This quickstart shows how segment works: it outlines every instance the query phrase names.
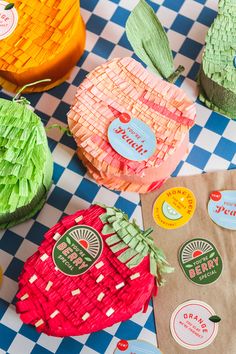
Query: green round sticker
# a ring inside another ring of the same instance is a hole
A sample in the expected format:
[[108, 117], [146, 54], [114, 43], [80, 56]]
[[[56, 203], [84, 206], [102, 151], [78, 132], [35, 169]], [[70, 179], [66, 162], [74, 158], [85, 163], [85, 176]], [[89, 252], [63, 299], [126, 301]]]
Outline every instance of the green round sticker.
[[197, 238], [186, 241], [181, 247], [179, 253], [179, 262], [184, 273], [188, 279], [196, 284], [201, 285], [206, 285], [214, 282], [218, 279], [222, 272], [223, 265], [221, 256], [215, 246], [209, 241], [205, 239], [200, 238]]
[[91, 268], [93, 264], [97, 261], [100, 256], [102, 252], [103, 246], [103, 242], [101, 237], [99, 233], [93, 228], [89, 226], [83, 225], [77, 225], [67, 230], [59, 239], [56, 243], [53, 249], [53, 260], [58, 269], [63, 273], [69, 276], [75, 276], [80, 275], [84, 273]]

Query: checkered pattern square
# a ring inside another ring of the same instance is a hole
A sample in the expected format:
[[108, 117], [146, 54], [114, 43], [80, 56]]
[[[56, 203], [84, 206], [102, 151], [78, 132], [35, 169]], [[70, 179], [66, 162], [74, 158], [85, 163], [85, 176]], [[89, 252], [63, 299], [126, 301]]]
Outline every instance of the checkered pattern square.
[[[33, 327], [23, 324], [16, 313], [14, 306], [17, 289], [17, 278], [26, 259], [35, 252], [43, 237], [44, 233], [64, 215], [73, 213], [79, 209], [86, 208], [95, 201], [122, 208], [130, 217], [134, 217], [142, 225], [141, 209], [139, 196], [133, 193], [124, 193], [114, 192], [99, 186], [87, 175], [86, 170], [76, 156], [74, 140], [56, 129], [47, 131], [49, 144], [54, 160], [53, 185], [44, 208], [32, 219], [9, 230], [0, 232], [0, 263], [4, 271], [3, 285], [0, 291], [0, 353], [19, 354], [79, 354], [112, 354], [119, 339], [142, 339], [155, 344], [156, 338], [152, 303], [150, 303], [146, 314], [137, 314], [128, 321], [113, 326], [97, 333], [76, 337], [56, 338], [37, 333]], [[60, 86], [41, 94], [25, 95], [46, 126], [57, 123], [66, 126], [66, 116], [77, 88], [88, 72], [108, 59], [120, 56], [131, 56], [137, 59], [127, 39], [124, 29], [126, 19], [138, 0], [81, 0], [81, 13], [87, 25], [87, 39], [86, 50], [68, 80]], [[217, 1], [207, 0], [148, 0], [165, 28], [174, 54], [176, 66], [180, 64], [185, 65], [185, 71], [175, 84], [184, 89], [194, 101], [197, 97], [197, 85], [195, 80], [198, 72], [206, 33], [217, 14]], [[190, 130], [190, 145], [188, 155], [178, 166], [172, 175], [185, 175], [220, 169], [236, 168], [236, 122], [211, 111], [197, 100], [197, 124]], [[0, 90], [0, 97], [9, 99], [13, 96]]]

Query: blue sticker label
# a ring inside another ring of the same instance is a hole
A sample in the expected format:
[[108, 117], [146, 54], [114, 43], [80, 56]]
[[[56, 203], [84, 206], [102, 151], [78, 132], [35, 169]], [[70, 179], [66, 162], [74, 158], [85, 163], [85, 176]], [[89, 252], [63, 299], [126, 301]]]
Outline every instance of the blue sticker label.
[[127, 114], [123, 112], [120, 117], [114, 120], [110, 125], [108, 129], [108, 139], [111, 145], [116, 152], [127, 159], [135, 161], [139, 161], [146, 160], [151, 157], [154, 153], [156, 149], [156, 137], [154, 133], [149, 126], [142, 121], [136, 118], [132, 118]]
[[161, 354], [160, 350], [156, 347], [149, 343], [141, 340], [131, 340], [133, 341], [120, 340], [117, 345], [117, 347], [114, 354]]
[[211, 193], [210, 198], [208, 205], [208, 211], [209, 215], [214, 222], [220, 226], [231, 230], [236, 230], [236, 191], [234, 190], [227, 190], [225, 191], [215, 191]]

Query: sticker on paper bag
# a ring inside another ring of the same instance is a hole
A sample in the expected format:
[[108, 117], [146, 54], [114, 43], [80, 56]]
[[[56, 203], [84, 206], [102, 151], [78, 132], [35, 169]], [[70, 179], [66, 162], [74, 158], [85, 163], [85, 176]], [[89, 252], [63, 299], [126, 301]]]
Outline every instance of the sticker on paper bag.
[[16, 27], [18, 22], [18, 14], [15, 8], [13, 3], [10, 3], [3, 1], [0, 0], [0, 40], [2, 40], [6, 38], [12, 34]]
[[228, 229], [232, 230], [236, 230], [236, 190], [225, 190], [223, 191], [215, 191], [211, 193], [210, 198], [208, 205], [208, 211], [209, 215], [213, 222], [222, 227]]
[[83, 225], [78, 225], [73, 227], [68, 230], [59, 238], [54, 247], [53, 252], [53, 259], [54, 263], [59, 270], [66, 275], [71, 276], [77, 276], [82, 274], [88, 271], [92, 266], [99, 258], [102, 252], [103, 246], [103, 242], [101, 237], [99, 233], [93, 228], [89, 226]]
[[168, 229], [175, 229], [180, 227], [187, 223], [192, 217], [195, 211], [196, 207], [196, 200], [194, 195], [192, 191], [186, 188], [182, 187], [174, 187], [163, 192], [156, 200], [154, 204], [153, 211], [153, 217], [156, 223], [163, 228]]
[[216, 336], [218, 331], [218, 325], [219, 324], [210, 319], [216, 317], [213, 309], [207, 304], [203, 302], [195, 300], [191, 300], [184, 303], [177, 307], [173, 313], [171, 317], [170, 324], [171, 333], [176, 342], [182, 346], [188, 349], [196, 350], [204, 348], [208, 346], [212, 343]]
[[154, 153], [156, 149], [156, 137], [154, 133], [150, 127], [145, 123], [139, 119], [131, 117], [128, 114], [124, 113], [120, 115], [120, 117], [112, 121], [108, 129], [108, 138], [109, 142], [115, 151], [125, 158], [130, 160], [137, 161], [141, 161], [146, 160], [151, 157]]
[[221, 257], [218, 251], [214, 245], [210, 241], [200, 238], [197, 238], [186, 241], [181, 247], [179, 253], [179, 262], [184, 273], [188, 279], [196, 284], [201, 285], [206, 285], [215, 282], [219, 277], [221, 275], [223, 266]]
[[129, 340], [131, 341], [124, 340], [120, 340], [117, 345], [117, 347], [114, 353], [115, 354], [161, 354], [160, 350], [156, 347], [149, 343], [145, 341], [139, 340]]

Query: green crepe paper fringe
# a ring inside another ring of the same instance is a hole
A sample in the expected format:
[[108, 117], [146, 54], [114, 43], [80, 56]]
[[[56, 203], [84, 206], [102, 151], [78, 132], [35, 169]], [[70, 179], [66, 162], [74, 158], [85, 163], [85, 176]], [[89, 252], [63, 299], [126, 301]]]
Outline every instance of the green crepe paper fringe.
[[235, 98], [236, 92], [236, 69], [234, 65], [234, 58], [236, 54], [236, 0], [219, 0], [219, 12], [213, 23], [208, 31], [206, 38], [206, 45], [198, 78], [198, 82], [200, 86], [200, 94], [199, 98], [209, 107], [232, 118], [236, 118]]
[[202, 68], [201, 67], [198, 77], [199, 88], [200, 90], [199, 95], [199, 99], [210, 109], [220, 113], [233, 119], [236, 119], [236, 96], [233, 92], [226, 89], [215, 82], [206, 76]]
[[22, 210], [17, 210], [15, 213], [8, 215], [11, 216], [11, 221], [0, 224], [0, 229], [6, 229], [12, 227], [29, 219], [34, 216], [37, 212], [41, 210], [46, 201], [48, 192], [47, 190], [46, 192], [40, 200], [37, 194], [37, 196], [36, 196], [28, 206], [20, 208]]
[[46, 201], [47, 195], [50, 188], [52, 184], [53, 162], [52, 157], [49, 150], [45, 167], [45, 172], [44, 179], [37, 193], [34, 198], [30, 202], [30, 203], [22, 207], [18, 208], [12, 213], [0, 214], [0, 229], [4, 229], [9, 228], [26, 220], [30, 218], [36, 214], [42, 207]]
[[106, 209], [106, 212], [100, 216], [101, 221], [105, 224], [102, 231], [103, 235], [113, 234], [105, 240], [114, 254], [115, 253], [122, 250], [124, 251], [118, 256], [119, 261], [126, 264], [126, 266], [130, 269], [139, 265], [148, 254], [150, 258], [150, 273], [156, 277], [158, 285], [162, 285], [164, 281], [162, 278], [163, 273], [168, 273], [173, 272], [174, 268], [171, 267], [167, 261], [165, 256], [162, 250], [156, 247], [153, 240], [149, 234], [154, 230], [151, 228], [145, 231], [141, 230], [134, 220], [130, 222], [127, 215], [118, 209], [101, 205]]
[[[50, 153], [44, 128], [39, 117], [25, 106], [28, 101], [22, 100], [17, 102], [0, 99], [0, 212], [0, 224], [4, 227], [5, 224], [11, 225], [31, 216], [27, 217], [26, 213], [33, 215], [34, 208], [37, 212], [41, 204], [40, 200], [45, 200], [45, 195], [51, 184], [53, 162]], [[14, 219], [18, 216], [19, 220]]]
[[152, 8], [147, 4], [145, 0], [140, 0], [137, 5], [131, 13], [126, 23], [126, 31], [127, 37], [137, 56], [153, 71], [170, 82], [174, 82], [185, 68], [181, 66], [175, 71], [172, 53], [169, 45], [169, 41], [165, 31], [155, 14]]

